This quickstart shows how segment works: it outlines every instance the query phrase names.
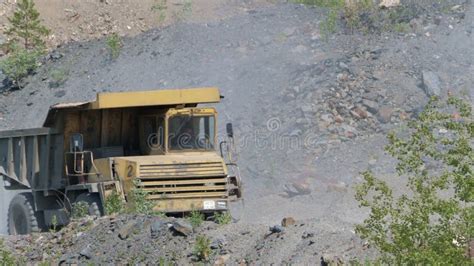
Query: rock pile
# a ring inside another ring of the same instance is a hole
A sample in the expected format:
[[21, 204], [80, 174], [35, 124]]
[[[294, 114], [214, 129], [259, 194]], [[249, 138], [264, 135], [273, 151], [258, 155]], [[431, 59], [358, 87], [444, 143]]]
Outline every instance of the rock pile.
[[[48, 263], [61, 265], [104, 264], [143, 264], [147, 265], [159, 263], [185, 265], [199, 261], [199, 257], [195, 255], [197, 237], [204, 237], [209, 240], [207, 249], [211, 250], [208, 263], [216, 265], [247, 263], [286, 262], [301, 262], [305, 264], [314, 260], [316, 254], [322, 254], [326, 257], [334, 257], [327, 254], [338, 254], [346, 260], [355, 256], [373, 255], [372, 251], [368, 252], [362, 248], [362, 242], [348, 231], [331, 232], [326, 228], [321, 228], [320, 222], [307, 221], [303, 223], [291, 217], [283, 218], [282, 224], [270, 227], [240, 224], [218, 225], [213, 222], [204, 222], [200, 227], [192, 228], [186, 219], [181, 218], [127, 215], [96, 218], [89, 217], [74, 221], [69, 225], [57, 231], [26, 236], [11, 236], [5, 238], [5, 244], [15, 258], [23, 258], [24, 264]], [[325, 239], [338, 240], [343, 243], [329, 253], [324, 243]]]
[[[300, 85], [286, 89], [281, 95], [300, 116], [294, 119], [296, 126], [307, 132], [311, 131], [322, 136], [326, 136], [332, 139], [338, 139], [344, 141], [363, 135], [380, 132], [385, 128], [384, 124], [393, 123], [408, 119], [411, 115], [407, 106], [398, 106], [393, 102], [387, 89], [378, 85], [376, 81], [385, 78], [376, 72], [376, 62], [384, 51], [378, 48], [377, 50], [368, 50], [353, 54], [341, 59], [331, 59], [309, 66], [298, 73], [293, 83]], [[296, 114], [288, 109], [287, 113]]]

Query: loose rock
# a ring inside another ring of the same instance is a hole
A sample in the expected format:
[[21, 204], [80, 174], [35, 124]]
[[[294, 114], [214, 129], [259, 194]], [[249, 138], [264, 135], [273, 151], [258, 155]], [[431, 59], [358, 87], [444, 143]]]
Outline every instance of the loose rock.
[[163, 228], [164, 224], [163, 222], [158, 220], [151, 223], [150, 230], [151, 235], [153, 238], [157, 237], [162, 228]]
[[86, 257], [84, 258], [91, 259], [92, 257], [92, 249], [90, 245], [87, 245], [84, 249], [80, 251], [80, 255]]
[[422, 74], [422, 85], [425, 92], [427, 96], [431, 97], [434, 96], [440, 96], [441, 94], [441, 82], [439, 76], [434, 73], [435, 72], [427, 71], [423, 71]]
[[134, 227], [135, 227], [136, 223], [133, 221], [124, 225], [119, 231], [119, 238], [123, 240], [127, 239], [132, 232]]
[[180, 220], [172, 223], [171, 229], [180, 234], [184, 236], [186, 236], [190, 235], [193, 231], [192, 225], [186, 221], [182, 220]]
[[284, 227], [288, 227], [295, 224], [296, 222], [294, 218], [292, 217], [286, 217], [282, 219], [281, 225]]
[[269, 228], [271, 229], [269, 229], [271, 233], [280, 233], [284, 232], [284, 228], [282, 226], [276, 225], [271, 227]]
[[370, 113], [375, 114], [377, 113], [379, 106], [377, 102], [368, 99], [364, 99], [363, 98], [362, 103], [367, 109]]
[[378, 120], [382, 123], [388, 123], [391, 121], [391, 117], [393, 112], [393, 109], [389, 107], [384, 107], [380, 108], [377, 114], [377, 116]]

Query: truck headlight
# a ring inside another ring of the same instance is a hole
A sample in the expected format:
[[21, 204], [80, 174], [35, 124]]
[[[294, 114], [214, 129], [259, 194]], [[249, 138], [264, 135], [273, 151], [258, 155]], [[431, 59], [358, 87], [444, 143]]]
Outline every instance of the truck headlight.
[[226, 209], [227, 207], [227, 202], [225, 201], [217, 201], [217, 208], [220, 209]]

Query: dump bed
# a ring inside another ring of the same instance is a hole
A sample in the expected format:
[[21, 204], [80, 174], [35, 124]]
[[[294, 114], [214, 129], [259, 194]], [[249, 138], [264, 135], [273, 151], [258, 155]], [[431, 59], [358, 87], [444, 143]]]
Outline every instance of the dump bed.
[[56, 188], [61, 187], [61, 181], [63, 174], [63, 135], [55, 129], [47, 128], [36, 128], [38, 129], [14, 130], [4, 131], [0, 132], [0, 174], [7, 177], [12, 181], [10, 187], [14, 188], [18, 186], [25, 188], [39, 189]]

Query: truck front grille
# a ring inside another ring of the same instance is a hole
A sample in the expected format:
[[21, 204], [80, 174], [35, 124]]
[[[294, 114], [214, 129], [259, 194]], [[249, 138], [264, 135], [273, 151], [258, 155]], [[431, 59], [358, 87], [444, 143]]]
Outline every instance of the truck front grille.
[[212, 198], [225, 198], [227, 195], [227, 178], [225, 174], [224, 166], [222, 162], [202, 162], [198, 163], [172, 164], [145, 164], [140, 166], [140, 172], [139, 177], [143, 189], [149, 193], [148, 198], [153, 200], [168, 199]]

